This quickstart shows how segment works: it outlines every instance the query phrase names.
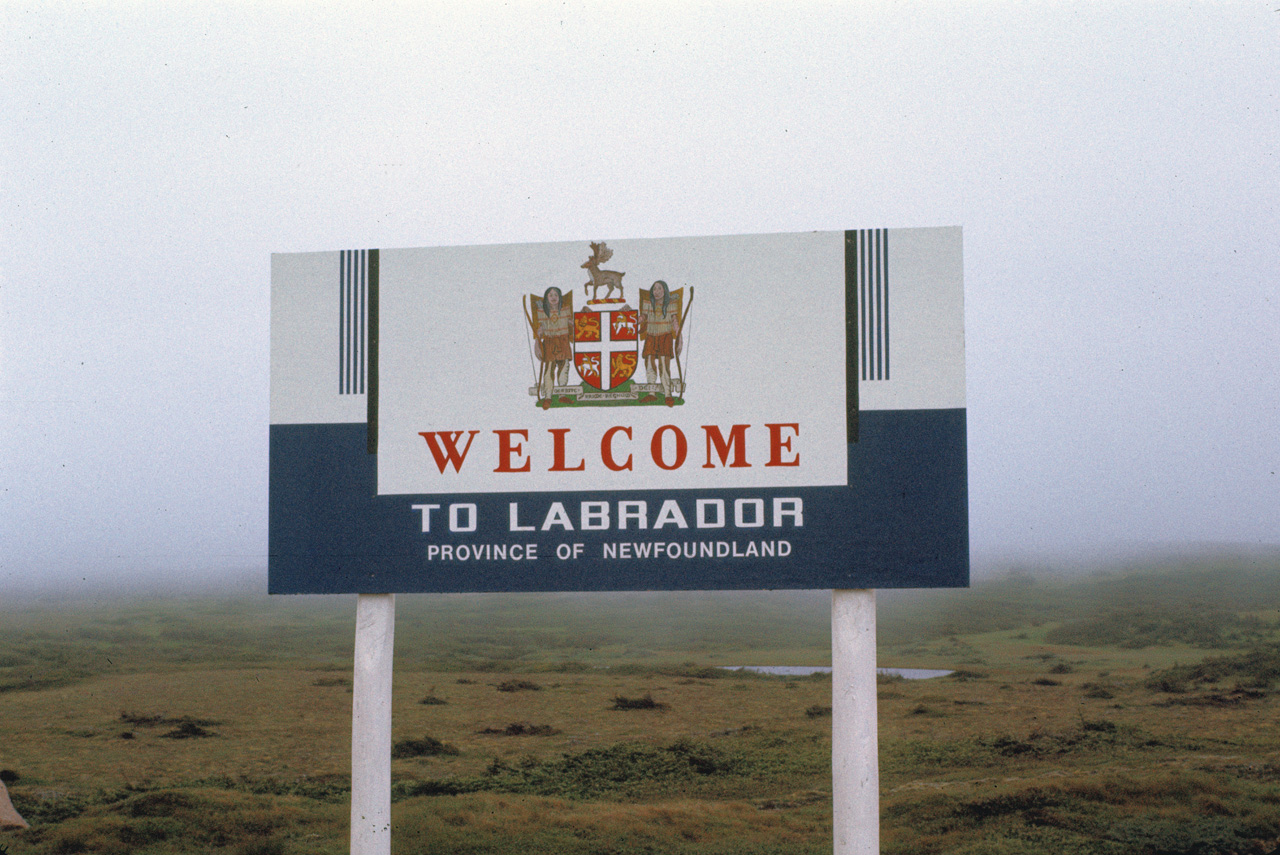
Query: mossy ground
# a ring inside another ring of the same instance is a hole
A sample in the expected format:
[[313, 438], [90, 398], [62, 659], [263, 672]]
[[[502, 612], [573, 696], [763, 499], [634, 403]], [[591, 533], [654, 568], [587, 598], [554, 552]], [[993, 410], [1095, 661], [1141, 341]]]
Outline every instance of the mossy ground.
[[[393, 739], [408, 748], [392, 761], [394, 851], [458, 853], [819, 853], [831, 848], [829, 677], [771, 678], [721, 669], [724, 665], [829, 663], [829, 594], [769, 594], [399, 598]], [[1280, 572], [1269, 566], [1183, 566], [1064, 583], [1015, 577], [964, 591], [885, 595], [880, 608], [881, 664], [956, 669], [955, 676], [924, 681], [880, 681], [882, 851], [896, 853], [1265, 853], [1280, 850], [1280, 710], [1275, 656]], [[337, 853], [347, 851], [353, 598], [260, 598], [81, 605], [13, 604], [0, 613], [0, 768], [16, 774], [8, 789], [32, 828], [0, 834], [8, 853]], [[1160, 619], [1125, 621], [1128, 606]]]

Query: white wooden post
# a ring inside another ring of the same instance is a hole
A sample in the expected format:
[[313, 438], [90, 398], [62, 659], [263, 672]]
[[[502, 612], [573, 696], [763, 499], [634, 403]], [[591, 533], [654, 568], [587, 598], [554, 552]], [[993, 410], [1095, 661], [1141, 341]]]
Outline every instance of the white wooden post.
[[358, 595], [354, 654], [351, 805], [351, 855], [390, 855], [391, 828], [390, 817], [392, 690], [395, 608], [395, 594]]
[[832, 694], [832, 755], [834, 855], [879, 855], [879, 801], [876, 645], [876, 603], [874, 590], [834, 590], [832, 594]]

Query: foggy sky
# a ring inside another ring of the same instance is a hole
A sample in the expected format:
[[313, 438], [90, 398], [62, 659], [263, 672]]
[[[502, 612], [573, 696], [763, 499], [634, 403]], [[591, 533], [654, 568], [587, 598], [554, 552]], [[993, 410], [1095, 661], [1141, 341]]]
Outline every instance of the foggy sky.
[[0, 589], [84, 579], [128, 586], [147, 579], [208, 579], [266, 568], [269, 262], [271, 252], [948, 225], [964, 227], [971, 537], [975, 568], [1212, 544], [1280, 544], [1280, 153], [1279, 15], [1275, 3], [1165, 4], [462, 3], [458, 4], [0, 4], [0, 199]]

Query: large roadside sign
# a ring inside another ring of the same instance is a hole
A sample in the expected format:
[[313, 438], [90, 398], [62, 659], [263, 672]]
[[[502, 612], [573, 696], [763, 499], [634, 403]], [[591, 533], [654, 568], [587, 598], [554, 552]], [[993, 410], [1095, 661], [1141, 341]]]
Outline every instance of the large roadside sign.
[[269, 588], [272, 593], [343, 593], [952, 587], [968, 584], [967, 474], [961, 229], [928, 228], [279, 254], [272, 257]]

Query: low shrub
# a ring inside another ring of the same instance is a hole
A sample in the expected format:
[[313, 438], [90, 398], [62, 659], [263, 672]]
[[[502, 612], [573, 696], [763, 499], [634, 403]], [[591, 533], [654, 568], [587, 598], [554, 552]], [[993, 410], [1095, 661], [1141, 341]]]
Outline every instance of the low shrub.
[[664, 710], [668, 708], [667, 704], [655, 700], [651, 694], [646, 694], [641, 698], [631, 698], [619, 695], [614, 697], [611, 710]]
[[733, 677], [748, 679], [764, 677], [766, 675], [740, 668], [730, 668], [686, 662], [682, 663], [648, 664], [630, 663], [610, 666], [607, 673], [625, 676], [654, 677], [665, 677], [681, 679], [715, 680]]
[[1237, 688], [1230, 691], [1212, 691], [1201, 693], [1176, 693], [1171, 697], [1155, 703], [1155, 706], [1166, 707], [1174, 706], [1231, 708], [1239, 706], [1247, 702], [1260, 700], [1266, 697], [1266, 692], [1258, 689], [1242, 688]]
[[500, 791], [575, 798], [588, 798], [611, 792], [633, 790], [649, 784], [666, 784], [694, 779], [701, 776], [723, 776], [734, 772], [739, 762], [735, 757], [704, 743], [680, 740], [664, 748], [635, 743], [625, 743], [562, 757], [558, 760], [528, 764], [515, 768], [498, 765], [491, 767], [489, 788]]
[[286, 851], [284, 841], [273, 838], [260, 841], [253, 841], [242, 846], [236, 850], [236, 855], [283, 855]]
[[1154, 606], [1106, 613], [1064, 623], [1046, 633], [1045, 639], [1050, 643], [1092, 647], [1116, 646], [1131, 649], [1136, 649], [1180, 643], [1203, 648], [1218, 648], [1240, 643], [1250, 629], [1235, 613], [1153, 607]]
[[189, 782], [189, 786], [244, 792], [257, 795], [286, 796], [299, 796], [324, 802], [345, 801], [349, 798], [350, 784], [348, 777], [310, 777], [287, 779], [216, 776]]
[[162, 790], [141, 794], [127, 799], [120, 807], [120, 813], [135, 818], [148, 817], [171, 817], [176, 811], [191, 809], [196, 803], [189, 794], [173, 790]]
[[583, 800], [692, 784], [704, 779], [716, 779], [751, 771], [743, 754], [726, 752], [702, 742], [680, 740], [664, 747], [638, 743], [622, 743], [545, 761], [531, 756], [514, 765], [496, 758], [482, 775], [425, 781], [397, 782], [393, 787], [393, 799], [486, 792], [532, 795]]
[[1058, 792], [1033, 788], [1022, 792], [963, 802], [954, 809], [954, 815], [965, 819], [981, 821], [1012, 815], [1025, 815], [1030, 812], [1060, 806], [1063, 802], [1063, 795]]
[[526, 680], [509, 680], [498, 684], [497, 689], [500, 692], [539, 691], [543, 688], [539, 684]]
[[58, 823], [79, 816], [88, 809], [89, 803], [85, 797], [54, 791], [46, 791], [36, 795], [19, 791], [10, 793], [11, 802], [16, 811], [29, 823], [34, 827], [38, 827]]
[[156, 726], [164, 721], [164, 716], [159, 714], [151, 715], [122, 711], [119, 717], [120, 722], [132, 724], [136, 726], [147, 727]]
[[1142, 817], [1118, 823], [1109, 830], [1107, 838], [1123, 845], [1127, 851], [1165, 855], [1234, 855], [1238, 853], [1276, 851], [1258, 847], [1263, 840], [1275, 840], [1280, 834], [1280, 822], [1230, 817], [1215, 817], [1184, 821]]
[[1078, 727], [1062, 731], [1035, 730], [1024, 736], [1004, 734], [943, 741], [929, 740], [899, 740], [883, 743], [881, 757], [886, 766], [921, 768], [944, 768], [994, 766], [1015, 759], [1039, 760], [1073, 755], [1138, 751], [1172, 747], [1195, 751], [1200, 745], [1192, 740], [1176, 737], [1158, 737], [1140, 728], [1103, 719], [1095, 720], [1082, 719]]
[[1280, 679], [1280, 650], [1259, 649], [1240, 655], [1208, 658], [1195, 665], [1176, 666], [1156, 672], [1144, 684], [1149, 690], [1167, 693], [1179, 693], [1188, 691], [1193, 684], [1203, 685], [1217, 683], [1227, 679], [1235, 679], [1240, 687], [1253, 689], [1268, 690]]
[[148, 816], [136, 822], [125, 824], [119, 828], [116, 835], [121, 842], [133, 848], [139, 848], [170, 839], [181, 840], [188, 829], [181, 820], [166, 816]]
[[161, 738], [176, 739], [203, 738], [216, 737], [216, 733], [208, 730], [193, 721], [183, 721], [175, 729], [159, 735]]
[[431, 736], [425, 736], [420, 739], [410, 739], [397, 741], [393, 744], [391, 756], [396, 759], [401, 759], [447, 755], [452, 756], [460, 753], [457, 748]]
[[959, 669], [946, 676], [950, 679], [961, 682], [967, 682], [987, 678], [987, 673], [963, 669]]

